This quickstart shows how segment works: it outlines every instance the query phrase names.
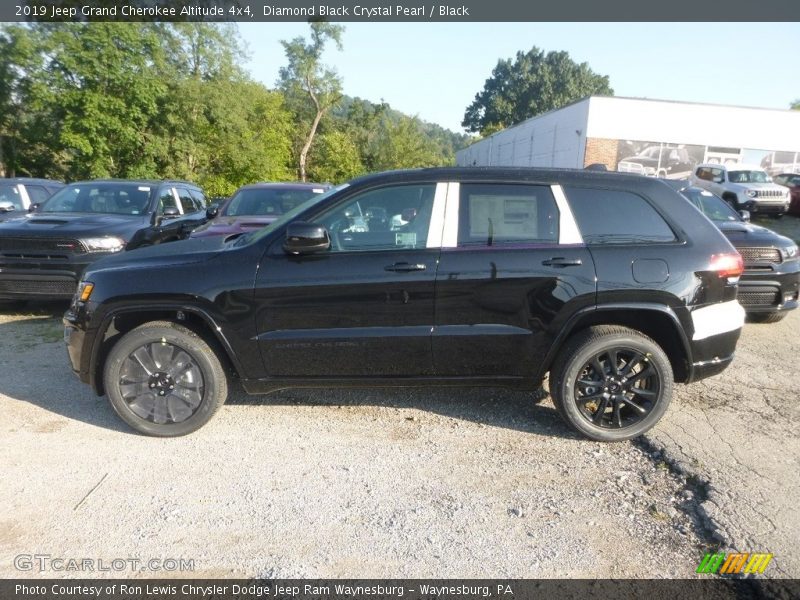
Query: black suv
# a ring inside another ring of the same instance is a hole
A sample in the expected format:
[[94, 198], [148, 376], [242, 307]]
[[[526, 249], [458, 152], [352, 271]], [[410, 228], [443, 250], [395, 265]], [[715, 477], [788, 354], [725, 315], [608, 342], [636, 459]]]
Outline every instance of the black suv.
[[64, 187], [64, 183], [55, 180], [32, 178], [9, 178], [0, 180], [0, 221], [26, 213], [32, 205], [44, 202], [57, 191]]
[[789, 311], [798, 307], [798, 296], [800, 289], [800, 256], [795, 242], [768, 229], [749, 222], [749, 212], [744, 210], [737, 213], [729, 204], [717, 196], [684, 180], [664, 180], [671, 186], [679, 191], [694, 204], [726, 235], [743, 258], [744, 270], [739, 286], [738, 301], [744, 308], [751, 321], [768, 323], [780, 321]]
[[0, 223], [0, 300], [51, 299], [70, 299], [85, 268], [99, 258], [121, 251], [186, 238], [192, 229], [206, 221], [206, 201], [201, 189], [192, 183], [174, 181], [123, 180], [97, 180], [71, 184], [61, 189], [43, 204], [34, 207], [34, 212]]
[[735, 297], [742, 259], [727, 239], [682, 196], [656, 179], [591, 171], [481, 168], [447, 168], [383, 173], [357, 179], [303, 203], [263, 229], [246, 234], [194, 239], [105, 258], [88, 269], [63, 322], [73, 370], [99, 394], [107, 394], [118, 415], [138, 431], [157, 436], [185, 435], [207, 422], [227, 398], [227, 372], [238, 377], [248, 393], [264, 393], [291, 386], [384, 385], [504, 385], [536, 390], [547, 372], [555, 405], [569, 424], [589, 438], [612, 441], [636, 437], [653, 426], [668, 407], [674, 382], [690, 382], [721, 372], [731, 362], [745, 316]]

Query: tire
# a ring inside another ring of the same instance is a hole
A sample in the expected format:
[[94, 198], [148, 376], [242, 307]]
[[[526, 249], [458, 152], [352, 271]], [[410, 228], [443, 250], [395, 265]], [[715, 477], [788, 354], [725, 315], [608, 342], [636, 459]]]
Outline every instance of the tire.
[[747, 317], [750, 322], [757, 323], [763, 323], [765, 324], [778, 322], [785, 318], [788, 312], [783, 312], [761, 313], [747, 313]]
[[739, 208], [737, 200], [735, 196], [728, 194], [723, 194], [721, 198], [725, 201], [738, 213]]
[[146, 323], [128, 332], [113, 346], [108, 355], [103, 372], [105, 390], [114, 409], [121, 418], [137, 431], [151, 436], [166, 437], [181, 436], [197, 430], [210, 420], [227, 399], [227, 377], [217, 354], [198, 334], [183, 326], [172, 322], [163, 321]]
[[[567, 343], [555, 361], [550, 373], [550, 391], [555, 405], [562, 418], [573, 428], [588, 438], [599, 441], [620, 441], [635, 438], [652, 428], [664, 414], [671, 400], [673, 385], [673, 371], [668, 357], [655, 341], [638, 331], [620, 326], [595, 326], [574, 335]], [[612, 353], [616, 353], [616, 361], [612, 360]], [[612, 362], [617, 366], [612, 372]]]

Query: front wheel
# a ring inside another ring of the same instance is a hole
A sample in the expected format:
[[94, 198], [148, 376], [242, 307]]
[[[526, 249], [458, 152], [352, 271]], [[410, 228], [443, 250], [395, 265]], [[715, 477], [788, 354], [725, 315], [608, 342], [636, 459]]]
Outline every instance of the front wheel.
[[600, 441], [621, 441], [639, 436], [654, 426], [666, 411], [672, 397], [673, 373], [668, 357], [654, 340], [638, 331], [618, 326], [596, 326], [579, 333], [570, 339], [551, 370], [550, 389], [554, 403], [561, 416], [576, 430], [589, 438]]
[[151, 322], [140, 326], [127, 333], [113, 346], [106, 360], [104, 371], [104, 385], [111, 404], [119, 416], [135, 430], [152, 436], [167, 437], [184, 435], [193, 432], [209, 421], [227, 398], [227, 381], [225, 372], [214, 350], [196, 332], [173, 322]]

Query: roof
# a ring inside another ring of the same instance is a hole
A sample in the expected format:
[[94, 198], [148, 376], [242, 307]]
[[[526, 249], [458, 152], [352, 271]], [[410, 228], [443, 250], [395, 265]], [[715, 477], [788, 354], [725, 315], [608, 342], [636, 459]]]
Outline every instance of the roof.
[[655, 180], [652, 178], [626, 173], [596, 171], [592, 170], [525, 167], [489, 167], [468, 166], [464, 167], [445, 167], [388, 171], [363, 176], [350, 181], [351, 186], [397, 182], [445, 181], [450, 180], [468, 181], [472, 180], [493, 181], [507, 181], [568, 184], [585, 182], [630, 185], [633, 180], [642, 186]]
[[12, 178], [0, 178], [0, 183], [31, 183], [52, 184], [65, 185], [62, 181], [40, 178], [14, 177]]
[[321, 188], [328, 189], [332, 186], [326, 183], [300, 182], [256, 182], [258, 183], [247, 184], [240, 187], [239, 189], [279, 189], [296, 190], [317, 189]]
[[165, 179], [161, 180], [153, 179], [135, 179], [113, 178], [108, 178], [106, 179], [96, 179], [77, 181], [71, 183], [68, 185], [85, 185], [90, 183], [95, 184], [134, 184], [155, 186], [165, 184], [175, 184], [186, 185], [198, 188], [199, 190], [199, 185], [188, 181], [172, 179]]

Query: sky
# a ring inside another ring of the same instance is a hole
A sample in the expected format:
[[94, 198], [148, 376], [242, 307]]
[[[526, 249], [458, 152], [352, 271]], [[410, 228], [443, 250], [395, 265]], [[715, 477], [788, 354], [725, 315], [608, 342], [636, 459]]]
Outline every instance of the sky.
[[[534, 45], [546, 51], [567, 51], [575, 62], [587, 62], [594, 72], [609, 76], [615, 95], [659, 99], [787, 109], [792, 101], [800, 98], [800, 80], [797, 76], [797, 42], [800, 37], [800, 23], [389, 23], [344, 23], [343, 50], [327, 49], [324, 60], [342, 76], [344, 94], [378, 102], [384, 100], [396, 109], [460, 133], [464, 111], [479, 92], [499, 59], [513, 58], [518, 50], [527, 51]], [[286, 58], [279, 40], [308, 35], [309, 27], [304, 23], [239, 23], [239, 29], [251, 56], [246, 66], [254, 78], [273, 88]]]

